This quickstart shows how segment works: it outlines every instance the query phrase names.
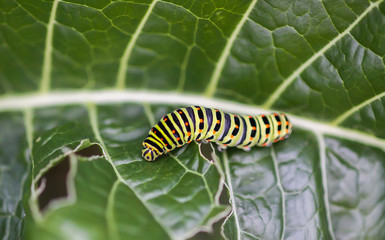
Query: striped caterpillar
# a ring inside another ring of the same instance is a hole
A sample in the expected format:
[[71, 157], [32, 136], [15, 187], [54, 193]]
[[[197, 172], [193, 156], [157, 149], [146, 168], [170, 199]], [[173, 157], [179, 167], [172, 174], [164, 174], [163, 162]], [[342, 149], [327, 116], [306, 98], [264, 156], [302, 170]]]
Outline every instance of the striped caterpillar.
[[153, 161], [161, 155], [171, 151], [177, 147], [180, 147], [192, 141], [211, 141], [217, 143], [220, 150], [230, 147], [236, 147], [248, 151], [253, 145], [268, 147], [273, 143], [288, 138], [292, 130], [292, 125], [284, 113], [276, 114], [249, 116], [245, 115], [239, 116], [226, 113], [216, 109], [197, 106], [192, 106], [185, 108], [180, 108], [164, 116], [149, 132], [149, 134], [142, 144], [143, 146], [142, 155], [145, 160], [149, 161]]

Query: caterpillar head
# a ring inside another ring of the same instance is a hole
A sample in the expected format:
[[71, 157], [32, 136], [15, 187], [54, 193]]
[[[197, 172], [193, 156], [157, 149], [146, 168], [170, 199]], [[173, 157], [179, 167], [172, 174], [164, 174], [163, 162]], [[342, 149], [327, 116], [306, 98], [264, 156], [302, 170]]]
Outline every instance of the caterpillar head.
[[153, 146], [150, 144], [146, 142], [143, 142], [143, 143], [142, 157], [147, 161], [153, 161], [159, 156], [163, 154], [157, 149]]

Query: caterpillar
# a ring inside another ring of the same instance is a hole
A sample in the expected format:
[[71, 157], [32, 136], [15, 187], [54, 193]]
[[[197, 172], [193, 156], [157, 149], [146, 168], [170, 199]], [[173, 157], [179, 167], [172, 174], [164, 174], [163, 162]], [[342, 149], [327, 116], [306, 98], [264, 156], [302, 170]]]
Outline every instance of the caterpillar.
[[231, 114], [225, 113], [217, 109], [201, 107], [202, 106], [193, 106], [185, 108], [180, 108], [164, 116], [160, 120], [149, 132], [149, 134], [142, 144], [143, 145], [142, 156], [146, 161], [153, 161], [161, 155], [167, 153], [192, 141], [205, 141], [218, 143], [219, 151], [228, 147], [236, 147], [248, 151], [254, 145], [266, 147], [271, 146], [271, 144], [289, 137], [292, 131], [292, 124], [284, 113], [277, 114], [273, 114], [252, 116], [244, 115], [239, 116]]

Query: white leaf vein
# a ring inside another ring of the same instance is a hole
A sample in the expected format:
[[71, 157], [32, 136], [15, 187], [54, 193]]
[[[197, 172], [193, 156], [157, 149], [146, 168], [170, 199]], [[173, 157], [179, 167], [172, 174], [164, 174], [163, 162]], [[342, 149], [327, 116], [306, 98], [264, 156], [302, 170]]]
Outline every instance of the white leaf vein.
[[120, 89], [124, 89], [125, 87], [127, 66], [132, 53], [132, 51], [150, 15], [151, 14], [154, 7], [156, 5], [159, 0], [153, 0], [153, 1], [148, 8], [144, 16], [140, 22], [134, 33], [128, 43], [125, 49], [122, 57], [120, 61], [119, 66], [117, 77], [116, 88]]
[[[223, 161], [225, 172], [226, 177], [227, 179], [227, 183], [229, 194], [230, 202], [232, 206], [233, 212], [232, 210], [232, 215], [234, 216], [237, 234], [237, 236], [236, 240], [240, 240], [241, 238], [241, 230], [238, 217], [237, 208], [234, 197], [234, 192], [233, 190], [231, 177], [230, 172], [228, 159], [227, 154], [225, 151], [223, 154]], [[229, 218], [231, 216], [230, 214]], [[227, 218], [226, 221], [228, 220]]]
[[282, 94], [297, 78], [301, 73], [305, 70], [315, 61], [320, 57], [328, 50], [331, 48], [340, 40], [346, 35], [350, 33], [353, 28], [369, 13], [376, 7], [378, 7], [380, 3], [385, 0], [380, 0], [370, 4], [368, 8], [359, 16], [357, 18], [349, 27], [339, 34], [331, 41], [305, 62], [297, 69], [286, 79], [279, 86], [268, 98], [263, 105], [264, 108], [271, 108]]
[[175, 239], [175, 238], [171, 232], [167, 227], [163, 225], [162, 221], [155, 215], [151, 209], [144, 200], [140, 198], [140, 197], [126, 182], [112, 161], [107, 149], [101, 136], [99, 130], [98, 123], [96, 106], [94, 104], [90, 103], [87, 106], [91, 126], [96, 139], [97, 139], [102, 146], [103, 148], [103, 153], [107, 160], [111, 165], [115, 173], [119, 180], [129, 188], [130, 188], [135, 195], [142, 203], [149, 213], [159, 225], [168, 235], [171, 239]]
[[[251, 115], [255, 115], [272, 112], [276, 112], [273, 109], [267, 110], [261, 107], [238, 103], [227, 100], [207, 98], [201, 95], [172, 92], [159, 92], [146, 90], [128, 89], [123, 90], [96, 90], [88, 91], [84, 90], [74, 91], [55, 91], [42, 95], [37, 93], [26, 95], [10, 95], [0, 98], [0, 111], [8, 111], [23, 110], [26, 108], [35, 108], [76, 104], [83, 104], [91, 102], [97, 104], [134, 103], [147, 103], [177, 105], [201, 105], [207, 107], [218, 108], [228, 112]], [[334, 126], [329, 123], [323, 123], [293, 115], [289, 115], [296, 127], [313, 131], [317, 130], [320, 133], [372, 146], [379, 148], [385, 151], [385, 139], [380, 138], [366, 133], [337, 126]]]
[[328, 191], [327, 181], [326, 168], [326, 152], [325, 141], [323, 135], [318, 132], [315, 132], [318, 143], [319, 148], [320, 162], [320, 166], [322, 179], [323, 197], [328, 227], [328, 231], [330, 236], [332, 240], [335, 240], [335, 238], [333, 230], [331, 217], [329, 200]]
[[56, 15], [58, 5], [61, 0], [54, 0], [51, 11], [49, 21], [47, 27], [47, 32], [45, 41], [44, 58], [43, 57], [42, 73], [40, 85], [40, 91], [44, 93], [48, 92], [50, 90], [51, 80], [52, 59], [53, 45], [53, 38]]
[[277, 186], [281, 194], [281, 198], [282, 218], [282, 225], [281, 236], [281, 240], [285, 239], [286, 218], [286, 210], [285, 206], [286, 202], [286, 195], [282, 185], [281, 180], [278, 163], [275, 153], [274, 148], [273, 146], [270, 150], [273, 162], [275, 175], [276, 177]]
[[205, 95], [208, 97], [212, 97], [214, 94], [216, 90], [218, 82], [224, 67], [227, 59], [230, 54], [231, 49], [239, 33], [246, 21], [248, 19], [251, 12], [257, 2], [257, 0], [253, 0], [250, 4], [248, 8], [235, 28], [226, 44], [224, 49], [217, 63], [216, 64], [214, 71], [209, 81], [209, 83], [205, 91]]

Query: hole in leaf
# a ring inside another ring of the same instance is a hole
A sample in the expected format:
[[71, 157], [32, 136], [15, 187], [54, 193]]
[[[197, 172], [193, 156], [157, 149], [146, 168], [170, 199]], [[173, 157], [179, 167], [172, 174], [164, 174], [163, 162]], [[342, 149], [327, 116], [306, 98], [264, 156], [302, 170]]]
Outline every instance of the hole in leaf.
[[229, 199], [230, 201], [228, 190], [226, 186], [224, 186], [220, 195], [219, 199], [219, 203], [225, 205], [229, 205]]
[[210, 143], [203, 143], [203, 142], [198, 146], [200, 147], [200, 151], [203, 156], [204, 157], [210, 161], [212, 162], [214, 161], [213, 156], [214, 152], [212, 147]]
[[[224, 239], [221, 234], [222, 228], [222, 226], [228, 216], [226, 216], [222, 218], [213, 223], [211, 232], [207, 232], [203, 231], [199, 232], [192, 237], [187, 239], [188, 240], [224, 240]], [[229, 200], [229, 195], [228, 190], [226, 186], [223, 186], [219, 199], [219, 203], [222, 205], [230, 205]], [[212, 150], [211, 146], [209, 148]], [[205, 144], [208, 145], [210, 144]]]
[[226, 218], [223, 218], [213, 224], [212, 229], [213, 227], [213, 231], [211, 232], [199, 232], [195, 235], [187, 240], [221, 240], [225, 239], [221, 236], [221, 228]]
[[88, 147], [76, 152], [76, 156], [77, 155], [85, 157], [91, 157], [95, 156], [102, 157], [103, 155], [103, 154], [102, 150], [100, 146], [96, 144], [95, 144]]
[[[221, 234], [222, 226], [227, 216], [222, 218], [215, 222], [212, 226], [212, 231], [210, 232], [204, 232], [206, 231], [199, 232], [195, 235], [187, 240], [222, 240], [224, 239]], [[229, 205], [229, 200], [228, 191], [226, 187], [223, 187], [219, 200], [220, 204], [225, 205]]]
[[66, 179], [69, 171], [70, 165], [69, 157], [67, 157], [61, 161], [56, 165], [50, 169], [39, 179], [38, 184], [39, 188], [43, 184], [45, 185], [44, 189], [40, 195], [38, 199], [39, 207], [41, 211], [45, 209], [52, 200], [58, 199], [67, 197], [68, 193], [67, 192]]
[[[66, 157], [53, 167], [50, 169], [39, 179], [38, 184], [39, 188], [44, 186], [42, 191], [38, 198], [39, 208], [42, 211], [53, 201], [61, 199], [64, 199], [68, 197], [68, 192], [67, 179], [70, 168], [70, 162], [69, 157]], [[84, 157], [102, 157], [103, 153], [101, 148], [98, 144], [94, 144], [75, 153], [76, 155]]]

